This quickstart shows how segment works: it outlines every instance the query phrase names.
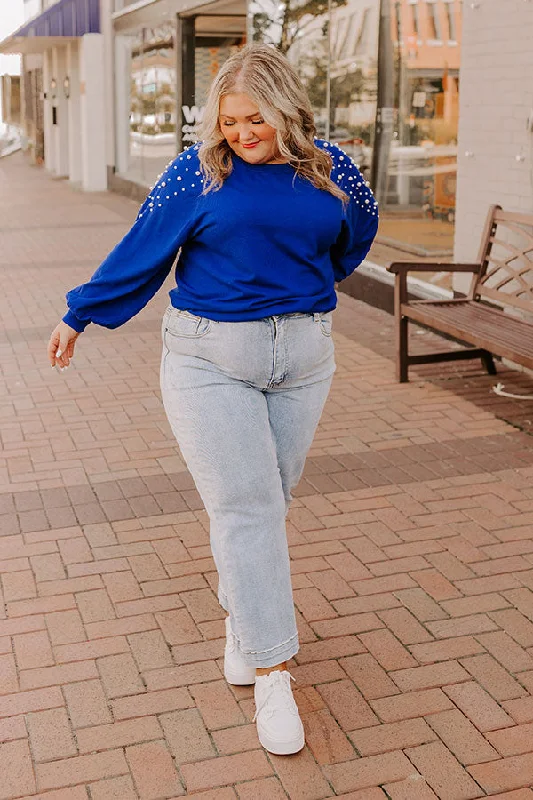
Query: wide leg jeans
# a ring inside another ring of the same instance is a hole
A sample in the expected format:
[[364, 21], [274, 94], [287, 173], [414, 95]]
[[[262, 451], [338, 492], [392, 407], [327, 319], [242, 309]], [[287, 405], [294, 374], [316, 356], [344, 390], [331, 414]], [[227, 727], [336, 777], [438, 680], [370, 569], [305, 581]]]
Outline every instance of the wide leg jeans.
[[249, 322], [217, 322], [169, 307], [162, 322], [163, 348], [161, 367], [161, 388], [166, 415], [210, 518], [210, 543], [219, 578], [218, 600], [228, 612], [242, 658], [249, 666], [268, 667], [289, 659], [298, 652], [298, 637], [293, 601], [285, 520], [292, 492], [300, 478], [331, 384], [335, 367], [330, 314], [284, 314]]

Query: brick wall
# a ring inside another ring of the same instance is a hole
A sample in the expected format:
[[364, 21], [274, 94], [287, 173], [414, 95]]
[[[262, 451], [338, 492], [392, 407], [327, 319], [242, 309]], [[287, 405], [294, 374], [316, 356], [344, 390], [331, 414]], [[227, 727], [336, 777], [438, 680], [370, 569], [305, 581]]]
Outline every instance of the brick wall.
[[464, 5], [461, 72], [460, 76], [460, 113], [458, 159], [457, 216], [455, 246], [456, 260], [472, 260], [476, 255], [484, 219], [490, 204], [499, 203], [507, 209], [533, 211], [533, 134], [526, 130], [526, 121], [533, 108], [533, 0], [478, 0], [476, 9], [469, 0]]

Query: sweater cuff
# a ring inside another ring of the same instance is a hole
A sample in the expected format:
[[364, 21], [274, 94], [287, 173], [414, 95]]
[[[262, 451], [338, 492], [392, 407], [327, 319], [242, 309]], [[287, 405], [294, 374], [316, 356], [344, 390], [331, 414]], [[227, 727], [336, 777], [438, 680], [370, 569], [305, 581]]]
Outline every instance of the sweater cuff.
[[64, 316], [62, 321], [66, 323], [70, 327], [74, 329], [75, 331], [80, 333], [84, 331], [86, 327], [89, 323], [89, 321], [82, 321], [69, 309]]

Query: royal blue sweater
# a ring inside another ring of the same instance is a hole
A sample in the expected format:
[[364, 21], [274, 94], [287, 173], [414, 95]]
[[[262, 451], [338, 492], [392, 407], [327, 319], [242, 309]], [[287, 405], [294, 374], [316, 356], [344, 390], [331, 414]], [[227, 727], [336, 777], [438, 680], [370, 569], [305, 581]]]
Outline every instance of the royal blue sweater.
[[181, 249], [175, 272], [176, 286], [170, 292], [171, 306], [218, 321], [241, 321], [294, 312], [326, 312], [336, 306], [335, 283], [350, 275], [366, 256], [376, 233], [378, 221], [377, 204], [353, 161], [337, 146], [317, 139], [315, 143], [329, 153], [333, 162], [331, 177], [350, 197], [347, 205], [326, 191], [315, 188], [308, 180], [298, 177], [290, 164], [251, 165], [233, 154], [233, 170], [220, 189], [204, 195], [197, 143], [171, 161], [143, 204], [131, 229], [101, 264], [89, 281], [67, 293], [68, 310], [63, 320], [77, 331], [83, 331], [89, 321], [112, 329], [122, 325], [142, 309], [162, 285]]

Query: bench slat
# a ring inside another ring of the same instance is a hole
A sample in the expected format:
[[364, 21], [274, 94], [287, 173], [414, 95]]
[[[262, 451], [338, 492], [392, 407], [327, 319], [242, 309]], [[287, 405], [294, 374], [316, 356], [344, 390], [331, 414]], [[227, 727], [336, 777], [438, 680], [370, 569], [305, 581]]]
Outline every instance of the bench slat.
[[533, 326], [500, 311], [477, 302], [451, 303], [444, 301], [419, 303], [415, 302], [402, 305], [402, 315], [435, 329], [493, 353], [510, 359], [524, 366], [533, 367]]
[[[486, 335], [495, 343], [510, 341], [517, 344], [524, 342], [524, 337], [533, 341], [533, 330], [529, 324], [495, 309], [484, 306], [479, 303], [471, 302], [459, 306], [446, 304], [429, 306], [425, 304], [424, 311], [428, 318], [435, 321], [439, 320], [440, 324], [453, 323], [460, 325], [465, 336]], [[409, 308], [417, 309], [418, 305], [414, 303]]]

